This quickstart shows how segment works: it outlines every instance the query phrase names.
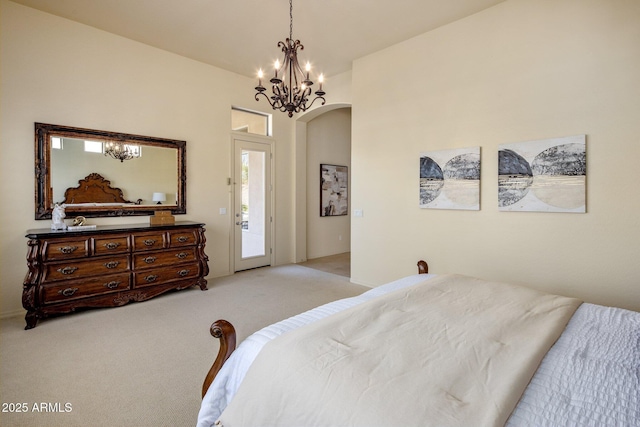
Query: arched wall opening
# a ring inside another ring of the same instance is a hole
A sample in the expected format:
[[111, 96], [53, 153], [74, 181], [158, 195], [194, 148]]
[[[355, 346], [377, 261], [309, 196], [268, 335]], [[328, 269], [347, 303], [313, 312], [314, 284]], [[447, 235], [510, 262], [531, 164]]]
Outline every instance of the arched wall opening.
[[[307, 155], [308, 153], [308, 123], [314, 119], [333, 110], [351, 108], [351, 104], [347, 103], [337, 103], [319, 107], [313, 110], [300, 115], [296, 120], [295, 135], [295, 248], [295, 262], [305, 262], [308, 258], [307, 250], [308, 246], [308, 213], [313, 214], [308, 207], [308, 179], [309, 173], [314, 173], [309, 168]], [[350, 242], [350, 235], [346, 236], [342, 235], [343, 243]], [[347, 215], [349, 223], [350, 223], [350, 215]], [[331, 220], [336, 218], [326, 218], [324, 219]], [[349, 188], [351, 186], [349, 178]], [[349, 173], [351, 169], [349, 164]]]

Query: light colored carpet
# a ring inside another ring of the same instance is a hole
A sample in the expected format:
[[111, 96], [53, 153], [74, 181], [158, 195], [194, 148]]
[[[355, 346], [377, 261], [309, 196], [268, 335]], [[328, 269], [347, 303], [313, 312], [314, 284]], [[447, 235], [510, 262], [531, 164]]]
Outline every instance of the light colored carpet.
[[350, 277], [350, 251], [345, 253], [310, 259], [305, 262], [297, 264], [299, 265], [339, 275], [346, 277]]
[[[327, 302], [360, 294], [369, 288], [350, 283], [345, 277], [295, 265], [288, 265], [246, 271], [227, 277], [209, 280], [209, 290], [204, 292], [196, 288], [168, 294], [148, 301], [110, 309], [91, 310], [39, 322], [36, 328], [25, 332], [23, 317], [4, 319], [0, 322], [0, 390], [3, 404], [26, 403], [26, 413], [0, 412], [0, 426], [195, 426], [199, 406], [202, 382], [217, 352], [218, 342], [209, 335], [210, 323], [222, 317], [236, 325], [239, 341], [260, 328]], [[70, 412], [36, 412], [33, 407], [41, 408], [41, 403], [45, 403], [47, 408], [65, 411], [65, 404], [70, 404]]]

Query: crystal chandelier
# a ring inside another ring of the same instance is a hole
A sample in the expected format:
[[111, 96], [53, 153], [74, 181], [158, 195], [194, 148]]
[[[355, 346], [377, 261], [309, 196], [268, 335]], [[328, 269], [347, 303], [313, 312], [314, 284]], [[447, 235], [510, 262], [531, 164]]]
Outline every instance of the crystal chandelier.
[[271, 96], [265, 94], [266, 89], [262, 84], [263, 73], [261, 69], [258, 73], [258, 84], [256, 88], [255, 100], [259, 101], [258, 95], [265, 97], [274, 110], [279, 110], [283, 112], [287, 112], [289, 117], [298, 112], [307, 110], [318, 99], [322, 100], [322, 105], [325, 105], [324, 93], [322, 89], [323, 78], [322, 74], [318, 77], [319, 87], [310, 103], [309, 98], [312, 93], [311, 87], [314, 83], [310, 79], [309, 74], [311, 65], [307, 62], [304, 72], [299, 64], [297, 54], [298, 49], [303, 50], [303, 46], [299, 40], [294, 40], [292, 36], [293, 21], [292, 8], [292, 0], [290, 0], [290, 33], [285, 42], [279, 41], [277, 46], [281, 48], [285, 56], [281, 65], [279, 61], [275, 61], [275, 75], [270, 80], [272, 92]]
[[135, 158], [140, 157], [140, 153], [139, 146], [133, 145], [129, 145], [119, 141], [116, 142], [112, 141], [108, 141], [104, 143], [104, 155], [109, 156], [113, 158], [122, 162], [125, 160], [129, 160]]

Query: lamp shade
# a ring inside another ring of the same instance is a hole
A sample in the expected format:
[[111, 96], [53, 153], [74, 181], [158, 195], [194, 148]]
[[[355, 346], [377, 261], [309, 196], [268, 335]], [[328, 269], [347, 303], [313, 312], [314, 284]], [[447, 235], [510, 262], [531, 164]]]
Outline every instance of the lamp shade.
[[166, 194], [164, 193], [158, 192], [154, 192], [152, 197], [152, 201], [160, 203], [166, 201]]

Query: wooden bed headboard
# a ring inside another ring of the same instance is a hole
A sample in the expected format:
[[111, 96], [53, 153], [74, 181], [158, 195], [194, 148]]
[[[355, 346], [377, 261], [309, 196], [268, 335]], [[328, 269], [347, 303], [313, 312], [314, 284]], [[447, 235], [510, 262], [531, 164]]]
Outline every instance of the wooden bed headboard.
[[112, 188], [109, 180], [107, 180], [98, 173], [91, 173], [83, 179], [79, 180], [79, 185], [76, 187], [71, 187], [66, 190], [64, 196], [63, 204], [99, 203], [121, 203], [125, 204], [136, 203], [124, 199], [122, 190], [119, 188]]

